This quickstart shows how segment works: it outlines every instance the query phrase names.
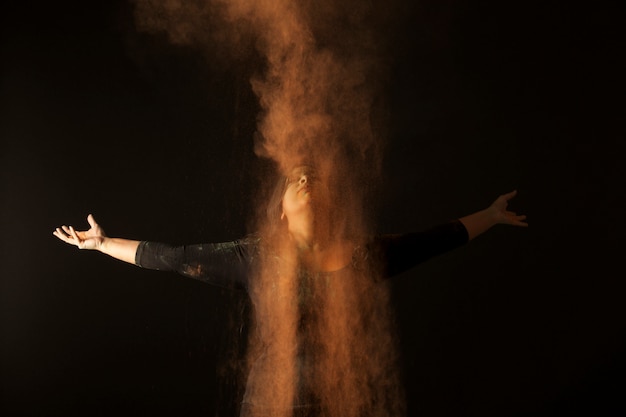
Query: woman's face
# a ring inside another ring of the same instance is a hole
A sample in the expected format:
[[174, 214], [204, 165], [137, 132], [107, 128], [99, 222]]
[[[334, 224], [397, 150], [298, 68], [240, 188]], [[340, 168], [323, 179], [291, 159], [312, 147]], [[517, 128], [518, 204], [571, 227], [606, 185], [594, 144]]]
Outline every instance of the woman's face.
[[310, 212], [311, 208], [311, 203], [317, 191], [317, 179], [314, 172], [311, 167], [305, 166], [300, 166], [293, 169], [289, 174], [286, 180], [286, 186], [284, 195], [282, 201], [282, 218], [294, 219], [298, 215]]

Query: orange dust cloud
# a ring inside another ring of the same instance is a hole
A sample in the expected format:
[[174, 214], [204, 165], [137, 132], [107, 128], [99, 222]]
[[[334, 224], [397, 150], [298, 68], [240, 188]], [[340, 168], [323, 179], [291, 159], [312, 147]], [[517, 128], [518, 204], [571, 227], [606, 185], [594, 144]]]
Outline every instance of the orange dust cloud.
[[172, 42], [203, 47], [208, 53], [232, 51], [232, 58], [248, 50], [245, 45], [254, 45], [265, 64], [250, 76], [251, 87], [259, 99], [258, 132], [253, 145], [257, 155], [275, 162], [278, 192], [283, 192], [284, 177], [296, 166], [306, 164], [314, 167], [310, 215], [314, 246], [304, 247], [293, 232], [294, 219], [279, 217], [281, 209], [267, 210], [268, 205], [277, 204], [269, 191], [265, 201], [253, 201], [258, 207], [255, 225], [261, 244], [250, 292], [255, 311], [256, 334], [252, 337], [248, 352], [249, 375], [243, 402], [253, 416], [287, 417], [307, 409], [310, 415], [334, 417], [404, 416], [404, 399], [397, 366], [398, 359], [387, 287], [379, 281], [379, 266], [367, 251], [368, 236], [372, 234], [371, 207], [366, 203], [376, 187], [384, 141], [375, 123], [374, 105], [384, 78], [384, 56], [374, 22], [378, 11], [374, 2], [321, 0], [315, 1], [261, 0], [167, 1], [135, 0], [137, 27], [142, 30], [166, 33]]

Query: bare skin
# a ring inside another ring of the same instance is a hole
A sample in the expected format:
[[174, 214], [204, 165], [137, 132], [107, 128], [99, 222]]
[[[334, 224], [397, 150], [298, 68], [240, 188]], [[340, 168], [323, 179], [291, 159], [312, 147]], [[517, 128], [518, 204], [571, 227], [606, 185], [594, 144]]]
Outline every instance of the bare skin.
[[517, 195], [517, 189], [508, 193], [499, 196], [490, 206], [485, 209], [466, 216], [459, 219], [468, 231], [469, 239], [471, 240], [498, 224], [502, 224], [523, 227], [527, 227], [526, 219], [526, 215], [519, 215], [516, 213], [508, 210], [508, 202]]
[[[311, 267], [318, 270], [329, 271], [342, 268], [350, 262], [354, 247], [351, 242], [335, 237], [324, 225], [328, 223], [328, 219], [323, 215], [329, 211], [324, 205], [324, 191], [315, 181], [311, 181], [311, 172], [305, 167], [300, 167], [293, 170], [289, 177], [289, 184], [283, 198], [283, 212], [280, 218], [288, 220], [288, 229], [291, 237], [298, 247], [300, 258]], [[526, 216], [517, 214], [507, 209], [509, 201], [518, 193], [514, 191], [499, 196], [488, 208], [463, 217], [459, 219], [468, 231], [469, 241], [498, 224], [504, 224], [523, 227], [527, 227]]]
[[292, 240], [296, 248], [299, 261], [312, 270], [329, 272], [344, 268], [351, 262], [355, 244], [339, 235], [331, 226], [330, 215], [329, 193], [321, 181], [317, 180], [314, 173], [307, 167], [296, 167], [289, 175], [287, 188], [283, 197], [281, 220], [286, 221], [290, 239]]
[[[310, 172], [302, 169], [297, 169], [292, 172], [282, 203], [282, 212], [281, 219], [288, 222], [289, 236], [297, 247], [300, 260], [310, 268], [322, 271], [331, 271], [343, 268], [350, 262], [354, 247], [352, 243], [344, 239], [334, 236], [328, 225], [328, 220], [323, 214], [325, 210], [313, 209], [324, 205], [325, 194], [321, 186], [312, 181]], [[71, 226], [61, 226], [52, 233], [59, 239], [80, 249], [97, 250], [122, 261], [134, 264], [139, 241], [120, 238], [108, 237], [102, 228], [90, 213], [87, 218], [90, 228], [84, 231], [77, 231]], [[526, 216], [517, 214], [507, 209], [509, 201], [518, 193], [513, 191], [499, 196], [489, 207], [458, 219], [466, 226], [470, 241], [498, 224], [527, 227]]]
[[104, 231], [96, 222], [93, 215], [89, 214], [87, 220], [91, 228], [85, 231], [77, 231], [71, 226], [62, 226], [56, 229], [53, 233], [59, 239], [69, 244], [77, 246], [80, 249], [97, 250], [122, 261], [135, 264], [135, 255], [140, 241], [131, 240], [120, 238], [111, 238], [107, 236]]

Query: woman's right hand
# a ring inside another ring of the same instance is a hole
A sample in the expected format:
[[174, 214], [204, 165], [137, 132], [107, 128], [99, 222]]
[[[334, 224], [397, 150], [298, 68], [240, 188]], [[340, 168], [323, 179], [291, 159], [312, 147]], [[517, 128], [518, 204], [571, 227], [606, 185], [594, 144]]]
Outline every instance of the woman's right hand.
[[66, 226], [64, 225], [57, 229], [52, 233], [59, 239], [69, 244], [74, 245], [81, 249], [100, 249], [102, 244], [106, 237], [106, 235], [100, 226], [96, 222], [93, 216], [89, 213], [87, 220], [91, 228], [85, 231], [77, 231], [71, 226]]

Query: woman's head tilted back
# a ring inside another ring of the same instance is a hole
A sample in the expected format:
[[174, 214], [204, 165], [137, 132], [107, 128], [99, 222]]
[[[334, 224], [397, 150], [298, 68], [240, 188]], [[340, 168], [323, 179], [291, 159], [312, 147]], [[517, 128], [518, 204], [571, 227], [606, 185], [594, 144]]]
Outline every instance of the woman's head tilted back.
[[325, 198], [324, 193], [327, 188], [320, 180], [318, 172], [310, 165], [298, 165], [290, 170], [286, 175], [281, 175], [278, 179], [270, 196], [267, 211], [268, 220], [270, 224], [280, 223], [286, 226], [288, 226], [290, 219], [292, 223], [302, 216], [307, 216], [312, 214], [313, 206], [313, 199], [318, 208]]
[[270, 225], [274, 225], [275, 230], [281, 230], [281, 232], [293, 232], [302, 227], [313, 227], [315, 232], [321, 231], [338, 235], [346, 234], [343, 226], [348, 210], [346, 195], [347, 189], [340, 179], [338, 175], [327, 172], [329, 170], [321, 170], [311, 164], [301, 164], [291, 169], [277, 180], [268, 202], [267, 213], [267, 219]]

